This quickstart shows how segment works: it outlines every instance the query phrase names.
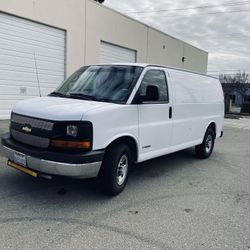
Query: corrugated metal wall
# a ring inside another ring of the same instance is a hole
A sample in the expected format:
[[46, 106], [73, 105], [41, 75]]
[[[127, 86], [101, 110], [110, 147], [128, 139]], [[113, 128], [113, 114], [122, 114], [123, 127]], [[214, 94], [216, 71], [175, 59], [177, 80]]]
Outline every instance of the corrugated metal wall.
[[102, 41], [101, 43], [100, 62], [101, 63], [115, 63], [119, 62], [128, 63], [135, 63], [136, 61], [136, 51], [118, 46], [105, 42]]
[[[13, 16], [2, 13], [0, 13], [0, 119], [8, 118], [14, 103], [19, 100], [39, 96], [38, 79], [39, 79], [41, 90], [41, 94], [45, 95], [52, 91], [64, 80], [65, 72], [65, 31]], [[35, 57], [37, 64], [38, 80], [37, 77], [35, 63]]]

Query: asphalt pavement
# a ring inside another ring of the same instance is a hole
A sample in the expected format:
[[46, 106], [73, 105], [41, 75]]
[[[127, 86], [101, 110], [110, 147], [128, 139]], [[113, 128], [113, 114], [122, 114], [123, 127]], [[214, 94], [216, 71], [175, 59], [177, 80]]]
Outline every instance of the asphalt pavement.
[[[196, 159], [193, 148], [139, 164], [132, 169], [127, 187], [119, 196], [112, 198], [104, 196], [97, 187], [95, 180], [75, 180], [64, 178], [56, 178], [51, 181], [40, 179], [35, 179], [17, 171], [6, 167], [6, 159], [0, 156], [0, 249], [128, 249], [237, 249], [241, 250], [250, 249], [250, 120], [225, 120], [224, 137], [216, 142], [213, 155], [207, 160]], [[0, 122], [0, 134], [7, 130], [9, 122]]]

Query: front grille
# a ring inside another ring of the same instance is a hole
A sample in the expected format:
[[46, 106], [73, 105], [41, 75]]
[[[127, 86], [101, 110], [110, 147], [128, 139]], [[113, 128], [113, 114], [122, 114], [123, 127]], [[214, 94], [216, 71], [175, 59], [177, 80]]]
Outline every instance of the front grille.
[[[16, 114], [12, 114], [11, 119], [10, 132], [13, 139], [24, 144], [40, 148], [48, 148], [50, 144], [50, 139], [52, 135], [54, 123], [53, 122], [44, 120], [37, 118], [28, 117]], [[25, 130], [26, 127], [30, 129], [30, 131]]]
[[31, 127], [36, 128], [43, 130], [45, 130], [52, 131], [53, 127], [53, 122], [51, 122], [35, 118], [32, 118], [19, 115], [15, 114], [12, 114], [11, 121], [12, 122], [23, 125], [29, 124]]
[[15, 130], [13, 129], [11, 129], [11, 134], [14, 139], [18, 141], [28, 145], [37, 147], [42, 148], [48, 148], [50, 143], [50, 139], [49, 138], [45, 138], [32, 135], [23, 133]]

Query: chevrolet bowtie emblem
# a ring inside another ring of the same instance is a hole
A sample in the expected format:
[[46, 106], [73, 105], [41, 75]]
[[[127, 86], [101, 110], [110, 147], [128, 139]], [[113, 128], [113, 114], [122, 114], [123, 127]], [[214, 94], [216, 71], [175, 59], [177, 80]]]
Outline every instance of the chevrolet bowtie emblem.
[[28, 133], [29, 133], [33, 130], [32, 129], [30, 126], [26, 125], [23, 127], [22, 126], [22, 130]]

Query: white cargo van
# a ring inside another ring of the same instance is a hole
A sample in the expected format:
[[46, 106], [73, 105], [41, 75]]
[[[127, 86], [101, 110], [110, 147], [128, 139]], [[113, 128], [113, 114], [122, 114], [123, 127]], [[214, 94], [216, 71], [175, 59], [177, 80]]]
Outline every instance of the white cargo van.
[[2, 137], [3, 150], [8, 160], [8, 165], [33, 176], [49, 178], [54, 175], [59, 175], [78, 178], [100, 177], [104, 188], [109, 194], [115, 195], [122, 191], [127, 182], [129, 170], [132, 163], [137, 163], [190, 147], [194, 146], [198, 156], [202, 158], [208, 158], [213, 150], [215, 139], [223, 135], [224, 100], [221, 85], [217, 79], [199, 74], [162, 66], [142, 64], [110, 64], [108, 65], [95, 65], [82, 67], [66, 80], [53, 92], [47, 96], [18, 102], [14, 107], [11, 115], [10, 132]]

